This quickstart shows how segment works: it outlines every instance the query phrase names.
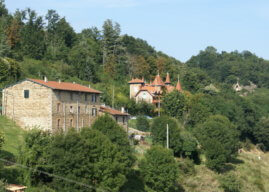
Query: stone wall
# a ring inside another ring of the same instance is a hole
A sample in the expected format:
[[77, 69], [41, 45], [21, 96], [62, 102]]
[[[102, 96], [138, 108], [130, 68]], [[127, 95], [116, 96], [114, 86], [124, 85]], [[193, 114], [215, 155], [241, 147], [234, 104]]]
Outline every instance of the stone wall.
[[[97, 99], [96, 102], [92, 102], [92, 97], [95, 94], [87, 93], [74, 92], [68, 91], [54, 90], [52, 96], [52, 127], [53, 131], [63, 130], [66, 131], [72, 127], [78, 130], [83, 127], [89, 127], [93, 122], [99, 114], [100, 106], [100, 99], [99, 94], [96, 94]], [[92, 112], [92, 108], [96, 109], [96, 115], [94, 116]]]
[[[5, 115], [9, 118], [14, 120], [18, 125], [24, 128], [29, 128], [38, 127], [44, 130], [50, 130], [52, 126], [51, 110], [52, 106], [52, 91], [51, 89], [32, 82], [28, 80], [23, 81], [18, 83], [3, 90], [3, 95], [2, 99], [3, 107], [3, 115]], [[29, 98], [24, 98], [24, 90], [29, 90]]]

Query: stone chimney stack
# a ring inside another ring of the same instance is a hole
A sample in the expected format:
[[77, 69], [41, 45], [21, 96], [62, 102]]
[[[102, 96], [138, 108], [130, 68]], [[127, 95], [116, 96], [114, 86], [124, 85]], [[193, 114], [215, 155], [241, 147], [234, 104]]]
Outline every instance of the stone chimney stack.
[[48, 80], [46, 76], [44, 76], [44, 81], [47, 82], [48, 82]]
[[121, 107], [121, 112], [124, 113], [125, 113], [125, 111], [124, 107]]

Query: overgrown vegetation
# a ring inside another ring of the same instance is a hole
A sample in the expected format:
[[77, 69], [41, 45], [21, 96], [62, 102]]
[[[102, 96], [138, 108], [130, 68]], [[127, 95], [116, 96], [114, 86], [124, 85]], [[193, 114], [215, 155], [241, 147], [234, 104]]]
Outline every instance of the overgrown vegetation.
[[[48, 10], [47, 15], [41, 16], [29, 8], [11, 13], [6, 9], [4, 1], [0, 0], [0, 88], [28, 77], [42, 79], [45, 75], [50, 80], [63, 80], [91, 86], [102, 91], [102, 102], [117, 107], [125, 107], [131, 115], [139, 117], [129, 125], [142, 131], [151, 131], [152, 147], [148, 143], [137, 155], [129, 143], [127, 134], [108, 116], [101, 117], [89, 128], [84, 128], [80, 133], [72, 130], [65, 134], [52, 135], [48, 133], [35, 130], [26, 134], [10, 120], [0, 116], [0, 148], [2, 144], [1, 158], [10, 162], [18, 162], [35, 170], [22, 169], [7, 163], [2, 164], [0, 177], [9, 183], [18, 183], [30, 186], [29, 191], [92, 191], [102, 189], [110, 191], [171, 191], [180, 190], [185, 191], [247, 191], [268, 191], [268, 154], [262, 154], [269, 150], [269, 106], [269, 61], [260, 58], [248, 51], [219, 52], [213, 47], [208, 47], [184, 63], [157, 51], [144, 40], [121, 33], [120, 25], [110, 20], [105, 20], [101, 29], [94, 27], [88, 28], [76, 33], [68, 21], [54, 10]], [[133, 77], [144, 77], [147, 82], [151, 80], [158, 70], [163, 78], [168, 71], [174, 83], [178, 76], [183, 88], [182, 92], [175, 91], [165, 94], [162, 100], [161, 117], [157, 117], [154, 105], [143, 102], [137, 103], [129, 97], [128, 81]], [[232, 87], [237, 82], [245, 88], [241, 91], [235, 92]], [[169, 129], [169, 150], [165, 149], [167, 145], [167, 124]], [[62, 176], [70, 180], [65, 182], [51, 174]], [[238, 155], [238, 148], [248, 150]], [[146, 116], [154, 117], [150, 124]], [[260, 150], [247, 152], [256, 147]]]

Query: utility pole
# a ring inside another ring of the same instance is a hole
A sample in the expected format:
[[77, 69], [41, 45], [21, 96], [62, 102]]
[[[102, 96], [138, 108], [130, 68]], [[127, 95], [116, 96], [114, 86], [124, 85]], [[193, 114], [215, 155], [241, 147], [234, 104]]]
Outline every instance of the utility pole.
[[160, 95], [157, 97], [159, 98], [158, 103], [158, 115], [160, 118]]
[[77, 117], [76, 126], [78, 132], [79, 129], [79, 108], [78, 99], [77, 102]]
[[169, 149], [169, 125], [167, 123], [167, 149]]
[[113, 84], [112, 97], [112, 108], [114, 108], [114, 97], [115, 93], [114, 88], [114, 84]]

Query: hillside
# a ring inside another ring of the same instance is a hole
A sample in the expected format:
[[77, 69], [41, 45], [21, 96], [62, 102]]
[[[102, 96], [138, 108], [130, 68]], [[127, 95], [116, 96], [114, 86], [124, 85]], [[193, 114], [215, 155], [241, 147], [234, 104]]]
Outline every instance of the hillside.
[[25, 131], [16, 125], [13, 121], [8, 119], [3, 116], [0, 116], [0, 132], [2, 132], [3, 133], [5, 138], [5, 142], [3, 146], [3, 150], [14, 154], [15, 156], [16, 154], [17, 156], [19, 147], [21, 147], [23, 143], [23, 136], [25, 132]]
[[[238, 159], [238, 163], [234, 165], [234, 168], [230, 171], [235, 174], [242, 187], [240, 191], [249, 192], [264, 192], [269, 191], [269, 183], [267, 182], [269, 178], [269, 153], [264, 153], [257, 150], [253, 150], [249, 152], [244, 152], [239, 155]], [[203, 165], [195, 165], [196, 174], [192, 175], [185, 176], [181, 176], [180, 179], [182, 179], [180, 182], [183, 186], [186, 192], [199, 192], [203, 191], [210, 192], [223, 192], [223, 190], [219, 188], [219, 183], [218, 179], [222, 176], [208, 169]], [[259, 160], [258, 155], [262, 158]]]

